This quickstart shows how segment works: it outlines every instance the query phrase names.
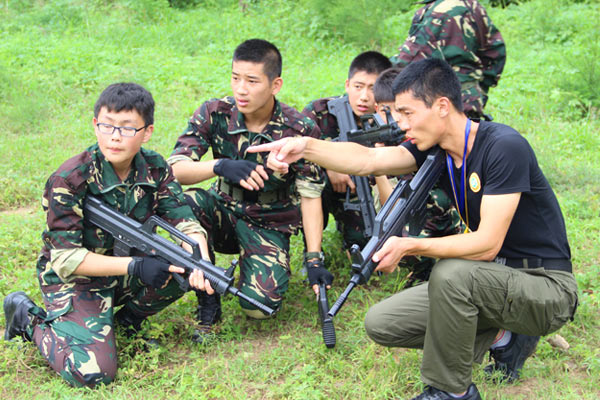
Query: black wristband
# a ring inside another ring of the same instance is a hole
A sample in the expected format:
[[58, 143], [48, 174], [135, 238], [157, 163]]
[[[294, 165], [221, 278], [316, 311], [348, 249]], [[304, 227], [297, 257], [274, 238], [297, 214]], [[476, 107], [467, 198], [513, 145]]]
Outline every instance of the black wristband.
[[304, 261], [306, 262], [313, 259], [317, 259], [321, 261], [324, 261], [324, 254], [321, 250], [320, 252], [305, 252], [304, 255]]

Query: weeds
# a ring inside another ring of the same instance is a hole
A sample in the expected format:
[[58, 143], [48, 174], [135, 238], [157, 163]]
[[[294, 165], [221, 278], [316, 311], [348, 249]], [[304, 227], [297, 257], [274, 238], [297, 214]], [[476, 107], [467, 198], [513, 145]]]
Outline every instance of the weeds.
[[[94, 142], [91, 124], [93, 103], [104, 87], [116, 81], [135, 81], [151, 89], [157, 103], [155, 133], [148, 147], [168, 155], [192, 112], [205, 100], [229, 94], [229, 72], [233, 48], [245, 38], [261, 37], [274, 41], [282, 51], [284, 86], [278, 98], [299, 109], [313, 99], [342, 93], [348, 66], [355, 54], [374, 46], [390, 56], [405, 37], [416, 6], [386, 1], [373, 6], [361, 1], [350, 12], [343, 2], [333, 2], [328, 9], [314, 1], [249, 0], [243, 13], [238, 1], [189, 1], [185, 9], [165, 0], [7, 0], [0, 3], [0, 261], [0, 298], [15, 290], [25, 290], [39, 304], [41, 299], [34, 267], [45, 222], [39, 203], [45, 180], [61, 163]], [[300, 237], [293, 237], [291, 253], [293, 274], [283, 310], [274, 320], [258, 322], [246, 319], [234, 298], [225, 297], [221, 335], [211, 346], [198, 346], [191, 341], [195, 295], [187, 294], [177, 304], [151, 318], [144, 333], [161, 338], [163, 348], [141, 354], [138, 341], [117, 335], [120, 368], [114, 384], [94, 390], [68, 388], [31, 345], [0, 342], [0, 398], [76, 398], [267, 399], [380, 399], [411, 396], [423, 389], [419, 378], [420, 350], [388, 349], [375, 345], [364, 334], [363, 319], [369, 306], [402, 288], [407, 271], [390, 276], [372, 278], [367, 287], [357, 287], [335, 321], [338, 344], [330, 351], [323, 346], [313, 294], [299, 273], [303, 248]], [[498, 87], [491, 90], [487, 109], [497, 121], [513, 126], [529, 139], [547, 176], [556, 191], [566, 219], [580, 293], [580, 306], [574, 322], [559, 330], [572, 347], [561, 353], [543, 340], [535, 357], [526, 364], [524, 381], [512, 387], [485, 382], [480, 366], [474, 369], [474, 378], [486, 398], [590, 399], [599, 397], [600, 375], [599, 350], [600, 226], [598, 86], [598, 2], [529, 0], [501, 8], [487, 8], [507, 43], [508, 60]], [[336, 277], [329, 299], [335, 299], [345, 287], [349, 275], [347, 258], [332, 220], [323, 238], [327, 264]], [[230, 257], [218, 257], [218, 265], [228, 265]]]

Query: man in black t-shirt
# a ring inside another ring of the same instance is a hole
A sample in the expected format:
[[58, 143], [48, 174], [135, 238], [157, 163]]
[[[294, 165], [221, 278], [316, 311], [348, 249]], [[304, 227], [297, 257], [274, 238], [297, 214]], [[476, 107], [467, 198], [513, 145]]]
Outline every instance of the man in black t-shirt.
[[257, 147], [248, 151], [270, 151], [268, 166], [283, 173], [292, 161], [303, 157], [326, 168], [353, 175], [399, 175], [416, 170], [423, 162], [428, 151], [439, 146], [447, 154], [447, 170], [440, 182], [452, 195], [466, 227], [465, 233], [438, 238], [391, 237], [373, 257], [379, 271], [393, 272], [402, 256], [421, 255], [440, 259], [433, 269], [428, 283], [402, 291], [372, 307], [367, 314], [365, 324], [368, 335], [380, 345], [423, 349], [421, 377], [427, 387], [416, 399], [481, 399], [471, 379], [473, 361], [480, 362], [488, 348], [496, 362], [485, 370], [510, 381], [517, 379], [526, 358], [533, 353], [540, 335], [545, 335], [558, 329], [573, 317], [577, 303], [577, 285], [571, 269], [570, 252], [564, 221], [556, 197], [540, 169], [533, 151], [525, 139], [511, 127], [489, 122], [474, 123], [463, 114], [459, 82], [451, 67], [441, 59], [427, 59], [407, 65], [394, 81], [395, 107], [400, 116], [398, 123], [410, 141], [398, 147], [365, 148], [356, 144], [327, 142], [308, 138], [286, 139]]

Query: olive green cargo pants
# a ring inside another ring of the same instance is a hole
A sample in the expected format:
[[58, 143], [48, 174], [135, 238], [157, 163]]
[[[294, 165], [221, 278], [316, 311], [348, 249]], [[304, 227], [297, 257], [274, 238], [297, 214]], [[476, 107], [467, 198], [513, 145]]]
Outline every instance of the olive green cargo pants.
[[379, 344], [392, 347], [423, 348], [421, 376], [424, 383], [445, 391], [459, 393], [467, 389], [472, 380], [472, 362], [480, 363], [500, 328], [533, 336], [542, 336], [557, 330], [573, 316], [577, 302], [577, 286], [573, 275], [568, 272], [539, 269], [514, 269], [497, 263], [450, 259], [438, 261], [433, 268], [429, 282], [400, 292], [373, 306], [366, 315], [365, 326], [368, 335]]

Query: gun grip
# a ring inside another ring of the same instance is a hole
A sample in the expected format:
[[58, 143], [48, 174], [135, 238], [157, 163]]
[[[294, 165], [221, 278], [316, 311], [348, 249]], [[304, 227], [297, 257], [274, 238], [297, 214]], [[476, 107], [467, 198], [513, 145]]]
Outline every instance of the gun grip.
[[172, 272], [173, 279], [175, 279], [179, 285], [182, 290], [186, 292], [189, 290], [190, 286], [188, 280], [178, 273], [174, 272]]

